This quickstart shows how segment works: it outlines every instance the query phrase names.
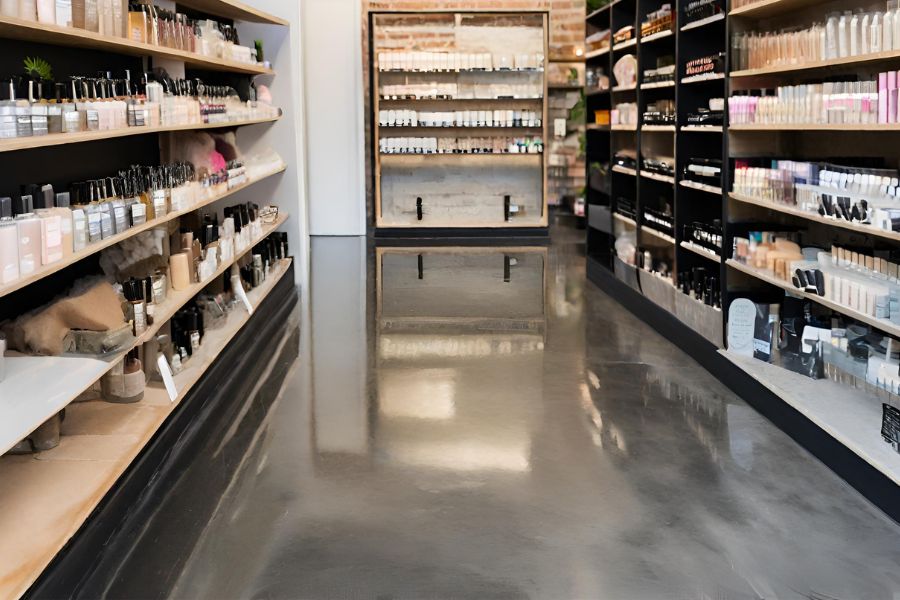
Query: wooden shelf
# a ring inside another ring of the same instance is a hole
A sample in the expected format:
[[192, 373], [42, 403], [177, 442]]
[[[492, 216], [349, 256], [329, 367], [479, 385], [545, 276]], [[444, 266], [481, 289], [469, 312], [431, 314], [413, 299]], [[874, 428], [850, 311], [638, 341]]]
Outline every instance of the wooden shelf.
[[[247, 323], [251, 317], [241, 305], [230, 313], [221, 327], [207, 331], [200, 348], [174, 379], [179, 395], [172, 401], [159, 383], [147, 385], [143, 401], [133, 404], [111, 404], [99, 400], [73, 404], [68, 408], [60, 445], [55, 449], [32, 456], [8, 456], [0, 458], [0, 476], [5, 484], [0, 492], [0, 526], [4, 532], [0, 547], [0, 597], [17, 598], [29, 588], [73, 535], [77, 532], [96, 507], [229, 343]], [[287, 259], [274, 267], [263, 284], [247, 293], [252, 306], [260, 305], [292, 267], [291, 259]]]
[[607, 47], [592, 51], [585, 54], [584, 57], [585, 61], [590, 60], [609, 54], [610, 50], [609, 45]]
[[883, 332], [896, 336], [900, 336], [900, 325], [897, 325], [886, 319], [879, 319], [827, 299], [821, 296], [805, 292], [797, 288], [790, 282], [779, 279], [770, 271], [752, 267], [739, 262], [733, 259], [729, 259], [726, 264], [731, 267], [762, 281], [785, 290], [796, 296], [805, 298], [852, 318], [865, 323]]
[[681, 241], [680, 246], [691, 252], [715, 262], [721, 263], [722, 259], [720, 255], [712, 251], [688, 241]]
[[240, 21], [287, 26], [291, 25], [287, 20], [265, 12], [243, 3], [232, 0], [178, 0], [177, 5], [212, 15]]
[[651, 227], [646, 225], [642, 225], [641, 228], [642, 233], [646, 233], [650, 235], [666, 242], [673, 245], [677, 242], [672, 236], [654, 229]]
[[712, 81], [718, 81], [726, 79], [724, 73], [708, 73], [706, 74], [696, 75], [682, 78], [681, 83], [686, 85], [690, 84], [694, 84]]
[[618, 221], [626, 225], [633, 227], [637, 227], [636, 221], [630, 218], [618, 213], [614, 212], [613, 214], [613, 218]]
[[787, 205], [734, 193], [730, 193], [728, 197], [739, 202], [759, 206], [766, 209], [828, 226], [835, 227], [883, 239], [900, 242], [900, 232], [889, 231], [870, 226], [837, 219], [833, 219]]
[[635, 86], [617, 86], [610, 89], [614, 93], [618, 93], [631, 92], [636, 91], [637, 87]]
[[689, 132], [710, 133], [721, 133], [725, 130], [722, 126], [702, 125], [686, 125], [681, 127], [681, 131]]
[[674, 32], [670, 29], [671, 30], [666, 30], [640, 38], [641, 44], [649, 43], [668, 38], [674, 36]]
[[632, 38], [632, 39], [613, 45], [613, 50], [618, 51], [628, 49], [636, 46], [637, 42], [636, 38]]
[[676, 125], [642, 125], [641, 130], [645, 132], [654, 132], [675, 133], [676, 129]]
[[525, 131], [538, 132], [543, 130], [543, 126], [539, 125], [535, 126], [455, 126], [435, 126], [413, 125], [402, 125], [388, 126], [380, 125], [379, 129], [391, 131], [392, 130], [401, 130], [405, 131], [416, 130], [421, 130], [429, 132], [436, 132], [440, 131], [451, 132], [467, 132], [473, 130], [485, 130], [494, 132], [499, 131]]
[[[64, 408], [107, 372], [132, 349], [151, 340], [159, 331], [180, 309], [243, 257], [257, 244], [288, 220], [288, 214], [280, 213], [274, 224], [264, 226], [262, 235], [242, 250], [237, 252], [231, 260], [223, 261], [212, 276], [181, 291], [169, 290], [166, 300], [155, 309], [154, 324], [150, 326], [130, 344], [119, 351], [96, 357], [79, 356], [45, 357], [29, 357], [41, 362], [29, 364], [20, 378], [13, 378], [0, 383], [0, 396], [6, 398], [7, 394], [29, 399], [40, 398], [45, 399], [24, 409], [19, 403], [0, 403], [0, 423], [14, 424], [2, 430], [4, 437], [0, 438], [0, 454], [5, 452], [41, 424]], [[60, 389], [47, 394], [47, 382], [54, 379], [54, 374], [59, 372], [59, 360], [83, 360], [92, 363], [81, 366], [73, 362], [75, 377]], [[78, 372], [90, 373], [93, 379], [89, 381], [84, 377], [77, 377]]]
[[61, 145], [90, 142], [139, 135], [153, 134], [167, 132], [218, 129], [246, 126], [255, 124], [275, 122], [281, 118], [281, 115], [275, 117], [233, 122], [225, 124], [195, 124], [172, 126], [148, 127], [129, 127], [112, 130], [56, 134], [18, 138], [0, 140], [0, 153]]
[[604, 125], [594, 123], [590, 123], [586, 125], [586, 130], [591, 131], [609, 131], [610, 127], [608, 124]]
[[745, 17], [757, 19], [762, 19], [784, 14], [804, 8], [821, 4], [821, 0], [763, 0], [737, 8], [733, 9], [729, 12], [729, 16], [738, 17]]
[[689, 23], [681, 27], [682, 32], [704, 27], [711, 24], [725, 20], [725, 13], [723, 12], [712, 16]]
[[675, 177], [659, 174], [641, 169], [640, 173], [641, 177], [657, 181], [674, 185], [675, 181]]
[[721, 187], [713, 186], [688, 180], [680, 180], [678, 184], [683, 187], [713, 194], [721, 197], [723, 194]]
[[666, 88], [675, 87], [676, 84], [675, 81], [662, 81], [664, 82], [644, 83], [640, 85], [640, 89], [644, 90]]
[[131, 228], [124, 232], [115, 235], [88, 246], [64, 260], [48, 265], [29, 275], [0, 288], [0, 298], [10, 294], [99, 252], [104, 249], [119, 243], [142, 232], [162, 225], [181, 216], [195, 211], [214, 203], [265, 179], [285, 171], [286, 167], [282, 166], [278, 169], [234, 187], [224, 192], [201, 201], [187, 209], [171, 212], [164, 216]]
[[859, 56], [842, 58], [792, 65], [781, 65], [752, 69], [734, 71], [730, 74], [732, 78], [755, 77], [768, 75], [834, 69], [842, 67], [855, 67], [872, 66], [882, 62], [900, 62], [900, 49], [890, 51]]
[[42, 24], [36, 22], [4, 16], [0, 16], [0, 37], [62, 46], [84, 48], [134, 56], [142, 56], [162, 58], [184, 61], [187, 66], [202, 69], [255, 75], [264, 74], [274, 74], [273, 70], [264, 66], [200, 55], [200, 54], [133, 41], [123, 38], [102, 35], [81, 29]]
[[380, 97], [379, 102], [386, 103], [390, 103], [394, 102], [399, 103], [411, 102], [422, 103], [461, 103], [468, 102], [491, 103], [527, 103], [541, 102], [544, 97], [512, 98], [500, 98], [496, 97], [484, 98], [394, 98]]
[[617, 4], [618, 0], [614, 0], [590, 13], [586, 16], [586, 22], [596, 17], [609, 10], [613, 5]]
[[618, 165], [614, 165], [611, 169], [612, 172], [618, 173], [635, 177], [637, 176], [637, 170]]
[[620, 124], [616, 125], [611, 125], [611, 131], [622, 131], [637, 132], [637, 125], [623, 125]]
[[588, 97], [596, 96], [611, 93], [609, 88], [604, 89], [593, 89], [585, 92], [585, 95]]
[[876, 123], [874, 124], [844, 125], [830, 124], [734, 124], [729, 126], [729, 131], [741, 132], [746, 131], [770, 132], [775, 131], [819, 131], [842, 132], [895, 132], [900, 131], [900, 123]]
[[739, 356], [721, 349], [720, 353], [839, 442], [900, 486], [900, 455], [884, 442], [880, 435], [882, 420], [882, 400], [861, 390], [826, 379], [815, 380], [800, 374], [749, 357]]

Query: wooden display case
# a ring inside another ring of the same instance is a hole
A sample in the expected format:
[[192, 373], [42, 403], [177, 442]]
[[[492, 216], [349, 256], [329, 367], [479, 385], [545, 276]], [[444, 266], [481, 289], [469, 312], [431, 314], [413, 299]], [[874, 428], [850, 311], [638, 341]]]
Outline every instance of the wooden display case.
[[548, 14], [544, 12], [496, 12], [384, 12], [371, 14], [372, 107], [375, 207], [375, 226], [379, 232], [447, 229], [452, 231], [483, 230], [492, 235], [503, 230], [546, 229], [548, 170], [543, 146], [547, 139], [548, 116], [547, 97]]

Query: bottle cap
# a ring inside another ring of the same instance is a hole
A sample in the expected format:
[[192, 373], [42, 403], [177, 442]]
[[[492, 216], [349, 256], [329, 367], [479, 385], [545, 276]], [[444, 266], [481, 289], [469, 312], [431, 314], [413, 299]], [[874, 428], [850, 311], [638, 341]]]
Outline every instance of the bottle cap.
[[35, 203], [40, 205], [36, 208], [46, 209], [54, 207], [54, 200], [55, 196], [53, 186], [48, 183], [40, 188], [40, 193], [37, 197], [38, 201]]
[[12, 207], [12, 199], [9, 197], [0, 197], [0, 219], [5, 218], [10, 218], [13, 216]]
[[70, 207], [70, 196], [69, 192], [61, 192], [56, 194], [55, 199], [55, 206], [59, 208], [66, 208]]
[[33, 213], [33, 204], [32, 195], [24, 194], [19, 197], [16, 202], [15, 211], [17, 215], [24, 215]]

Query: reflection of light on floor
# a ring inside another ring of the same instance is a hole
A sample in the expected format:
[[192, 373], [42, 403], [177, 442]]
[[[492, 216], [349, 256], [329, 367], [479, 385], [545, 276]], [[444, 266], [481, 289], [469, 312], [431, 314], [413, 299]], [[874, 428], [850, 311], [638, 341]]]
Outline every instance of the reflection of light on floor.
[[[603, 438], [602, 438], [604, 422], [601, 413], [594, 404], [591, 397], [591, 392], [586, 383], [580, 383], [581, 400], [581, 404], [589, 419], [593, 426], [591, 433], [593, 443], [599, 447], [603, 448]], [[624, 437], [616, 426], [610, 423], [607, 428], [609, 437], [613, 442], [618, 450], [627, 455], [627, 446]], [[589, 379], [593, 380], [597, 376], [589, 372]], [[598, 378], [596, 387], [600, 387]], [[592, 379], [590, 375], [594, 376]]]
[[495, 334], [448, 336], [411, 335], [392, 334], [380, 336], [380, 358], [385, 359], [424, 358], [472, 358], [492, 356], [502, 356], [542, 351], [544, 347], [543, 338], [538, 335], [501, 335]]
[[502, 446], [481, 441], [461, 441], [392, 442], [388, 452], [391, 460], [406, 465], [464, 472], [489, 471], [528, 472], [530, 468], [530, 444], [527, 440], [519, 441]]
[[426, 419], [431, 420], [444, 420], [453, 418], [455, 414], [456, 371], [452, 369], [382, 369], [379, 375], [379, 413], [385, 417]]

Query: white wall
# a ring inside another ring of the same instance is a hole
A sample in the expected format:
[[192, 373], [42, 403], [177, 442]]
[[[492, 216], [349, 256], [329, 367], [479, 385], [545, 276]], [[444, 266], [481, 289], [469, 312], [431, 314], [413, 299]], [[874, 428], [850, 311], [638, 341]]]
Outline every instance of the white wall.
[[253, 6], [291, 22], [290, 27], [239, 22], [239, 34], [243, 44], [252, 45], [254, 39], [262, 39], [264, 54], [276, 72], [275, 76], [258, 76], [256, 82], [269, 86], [273, 96], [273, 103], [281, 107], [285, 116], [274, 124], [258, 125], [240, 128], [237, 135], [239, 147], [247, 154], [273, 147], [288, 165], [286, 172], [256, 184], [241, 192], [236, 201], [252, 201], [262, 204], [275, 204], [288, 213], [290, 218], [281, 229], [288, 232], [291, 251], [295, 258], [295, 273], [298, 284], [305, 289], [309, 273], [309, 239], [305, 147], [305, 115], [303, 89], [302, 33], [299, 3], [280, 0], [252, 0]]
[[303, 31], [304, 90], [306, 102], [307, 128], [306, 135], [310, 234], [315, 235], [365, 235], [366, 231], [363, 73], [362, 68], [362, 2], [358, 0], [301, 0], [301, 20]]

